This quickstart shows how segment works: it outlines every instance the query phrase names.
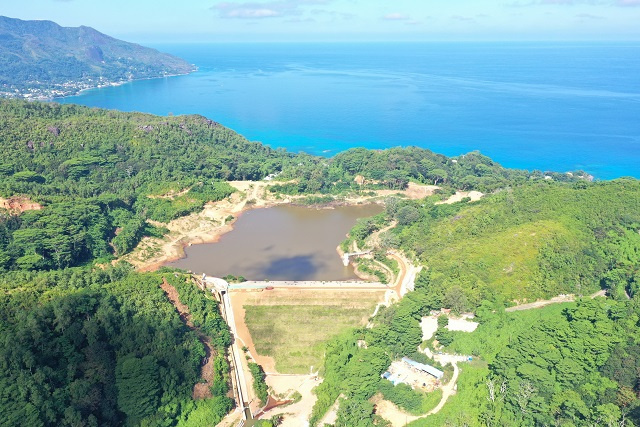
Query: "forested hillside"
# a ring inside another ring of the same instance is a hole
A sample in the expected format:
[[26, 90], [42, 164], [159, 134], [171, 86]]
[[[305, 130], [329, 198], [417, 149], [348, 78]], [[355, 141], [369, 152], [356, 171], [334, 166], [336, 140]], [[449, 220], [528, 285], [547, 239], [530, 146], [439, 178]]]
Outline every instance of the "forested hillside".
[[[190, 425], [187, 418], [207, 414], [210, 420], [221, 419], [234, 404], [226, 395], [227, 387], [218, 387], [213, 399], [196, 403], [190, 398], [193, 385], [198, 381], [200, 367], [205, 351], [195, 334], [187, 329], [159, 286], [162, 275], [132, 273], [124, 266], [106, 269], [72, 269], [43, 273], [6, 273], [0, 276], [0, 423], [9, 426], [61, 426], [138, 425], [143, 419], [146, 425]], [[224, 355], [230, 341], [228, 332], [215, 303], [207, 308], [209, 317], [219, 319], [215, 324], [210, 320], [207, 332], [212, 338], [220, 355]], [[194, 287], [183, 278], [169, 275], [170, 280], [187, 288]], [[197, 289], [198, 305], [210, 304], [201, 291]]]
[[640, 181], [624, 179], [610, 182], [564, 184], [544, 181], [508, 188], [472, 204], [440, 205], [406, 202], [387, 205], [387, 214], [399, 221], [387, 240], [418, 258], [424, 265], [428, 265], [431, 285], [434, 292], [430, 297], [457, 311], [474, 310], [484, 300], [498, 301], [531, 300], [565, 294], [589, 294], [604, 288], [609, 289], [612, 296], [619, 299], [637, 292], [634, 278], [640, 258]]
[[[25, 195], [46, 206], [43, 210], [28, 212], [19, 216], [0, 213], [0, 269], [45, 269], [69, 267], [95, 259], [106, 259], [129, 252], [143, 236], [160, 232], [147, 224], [146, 218], [166, 222], [202, 208], [205, 202], [223, 199], [234, 191], [224, 180], [235, 179], [259, 179], [282, 168], [292, 156], [249, 141], [228, 129], [201, 116], [165, 117], [91, 109], [79, 106], [3, 101], [0, 105], [0, 127], [2, 134], [0, 176], [0, 196]], [[172, 192], [184, 192], [180, 196], [168, 198], [162, 196]]]
[[26, 95], [34, 97], [50, 97], [74, 94], [80, 90], [106, 84], [144, 78], [150, 78], [176, 74], [185, 74], [194, 70], [193, 66], [181, 59], [149, 48], [115, 39], [88, 27], [68, 28], [62, 27], [51, 21], [26, 21], [0, 16], [0, 96], [19, 97]]
[[[178, 274], [137, 274], [124, 264], [110, 263], [135, 247], [143, 235], [162, 235], [163, 228], [150, 225], [149, 219], [163, 223], [201, 209], [206, 202], [224, 199], [235, 191], [226, 180], [254, 180], [279, 173], [272, 191], [288, 194], [338, 194], [405, 188], [410, 181], [441, 186], [438, 194], [419, 201], [388, 197], [384, 214], [360, 221], [350, 235], [360, 246], [370, 244], [369, 236], [388, 225], [397, 224], [371, 243], [378, 256], [388, 249], [399, 249], [425, 268], [416, 281], [416, 289], [394, 305], [380, 311], [368, 328], [344, 334], [327, 344], [324, 374], [312, 420], [316, 423], [341, 394], [349, 398], [340, 405], [336, 426], [382, 425], [370, 398], [378, 392], [412, 414], [421, 414], [435, 406], [437, 397], [382, 382], [380, 376], [391, 360], [405, 355], [431, 363], [418, 350], [421, 340], [420, 318], [438, 308], [475, 312], [481, 325], [472, 335], [441, 330], [435, 335], [446, 351], [472, 354], [480, 359], [462, 368], [458, 392], [438, 415], [416, 423], [420, 425], [598, 425], [613, 422], [639, 423], [638, 347], [640, 236], [640, 182], [630, 179], [592, 183], [583, 171], [570, 174], [508, 170], [477, 152], [452, 159], [415, 147], [378, 151], [352, 149], [329, 159], [290, 153], [254, 143], [202, 116], [161, 117], [72, 106], [0, 100], [0, 198], [25, 198], [42, 210], [0, 211], [0, 405], [0, 418], [7, 425], [107, 425], [196, 426], [219, 420], [231, 408], [224, 355], [230, 337], [215, 302]], [[192, 322], [215, 343], [217, 353], [211, 399], [193, 402], [191, 395], [205, 351], [200, 340], [184, 324], [160, 288], [165, 279], [192, 310]], [[568, 293], [586, 295], [607, 288], [609, 299], [586, 300], [533, 312], [504, 312], [514, 302]], [[473, 203], [436, 204], [457, 189], [484, 191], [485, 197]], [[502, 395], [491, 394], [489, 384], [499, 384]]]
[[[260, 178], [281, 168], [292, 156], [246, 140], [235, 133], [207, 119], [195, 116], [162, 118], [140, 114], [128, 114], [77, 107], [3, 100], [0, 104], [0, 196], [29, 198], [32, 205], [41, 204], [42, 210], [0, 211], [0, 413], [1, 425], [58, 426], [138, 425], [157, 426], [198, 426], [217, 422], [231, 409], [226, 352], [231, 338], [215, 302], [182, 276], [133, 273], [125, 262], [113, 267], [108, 262], [132, 249], [143, 235], [161, 235], [163, 230], [147, 224], [148, 218], [164, 222], [200, 209], [205, 202], [219, 200], [235, 191], [224, 179]], [[191, 308], [191, 319], [196, 328], [209, 337], [216, 350], [215, 370], [210, 399], [193, 401], [191, 392], [199, 377], [205, 349], [195, 333], [186, 327], [160, 286], [165, 279], [178, 291], [181, 301]]]
[[349, 149], [331, 158], [320, 162], [314, 157], [302, 157], [298, 163], [285, 171], [282, 178], [290, 178], [296, 181], [271, 188], [271, 190], [288, 194], [323, 193], [339, 193], [347, 189], [357, 190], [376, 189], [404, 189], [410, 181], [440, 186], [445, 189], [491, 191], [508, 186], [523, 184], [529, 180], [548, 179], [570, 182], [592, 180], [590, 176], [582, 171], [567, 173], [532, 171], [505, 168], [477, 151], [452, 158], [418, 147], [407, 147], [382, 150], [370, 150], [362, 148]]
[[[394, 221], [398, 225], [380, 236], [377, 250], [398, 249], [414, 256], [425, 268], [416, 281], [416, 290], [407, 294], [399, 303], [381, 311], [373, 320], [373, 327], [342, 336], [327, 345], [326, 380], [319, 388], [313, 421], [317, 421], [341, 393], [350, 398], [340, 405], [338, 426], [384, 424], [375, 415], [370, 399], [377, 392], [409, 412], [429, 400], [424, 394], [391, 386], [380, 377], [390, 361], [406, 355], [423, 361], [426, 356], [417, 349], [434, 342], [421, 343], [420, 318], [445, 307], [456, 313], [472, 311], [481, 325], [474, 333], [452, 332], [440, 327], [435, 337], [445, 352], [472, 355], [478, 360], [462, 366], [457, 395], [452, 397], [441, 412], [410, 424], [418, 426], [640, 425], [638, 329], [640, 325], [640, 182], [629, 178], [608, 182], [559, 183], [545, 180], [507, 187], [474, 203], [435, 204], [437, 197], [416, 202], [397, 199], [387, 200], [386, 212], [375, 218], [362, 220], [351, 232], [351, 237], [366, 245], [368, 235]], [[586, 295], [582, 301], [530, 311], [504, 312], [513, 302], [555, 296], [562, 293]], [[591, 300], [587, 296], [603, 288], [609, 297]]]
[[[233, 190], [225, 180], [256, 180], [277, 172], [285, 183], [271, 187], [273, 191], [298, 194], [313, 193], [338, 193], [379, 188], [403, 189], [410, 180], [426, 183], [437, 183], [445, 189], [457, 188], [489, 190], [542, 177], [542, 173], [506, 169], [476, 152], [453, 159], [414, 147], [376, 152], [359, 149], [350, 150], [331, 159], [324, 159], [302, 154], [295, 155], [249, 141], [219, 124], [201, 116], [161, 117], [137, 113], [125, 113], [77, 106], [0, 100], [1, 155], [3, 160], [0, 166], [0, 197], [26, 195], [46, 208], [19, 216], [4, 215], [0, 225], [0, 269], [46, 269], [70, 267], [90, 260], [122, 255], [133, 249], [143, 235], [156, 235], [162, 232], [148, 225], [146, 219], [165, 222], [201, 209], [204, 202], [225, 199]], [[578, 180], [578, 175], [555, 174], [559, 179]]]

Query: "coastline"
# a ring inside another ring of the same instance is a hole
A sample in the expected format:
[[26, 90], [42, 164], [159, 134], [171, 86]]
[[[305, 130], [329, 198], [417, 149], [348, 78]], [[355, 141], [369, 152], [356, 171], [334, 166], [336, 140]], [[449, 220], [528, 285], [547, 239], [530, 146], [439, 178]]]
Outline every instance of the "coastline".
[[153, 80], [157, 79], [184, 76], [191, 74], [198, 71], [198, 67], [194, 65], [194, 69], [188, 72], [183, 73], [171, 74], [153, 77], [145, 77], [133, 79], [125, 81], [112, 82], [91, 87], [84, 88], [77, 91], [71, 94], [52, 97], [43, 99], [44, 100], [54, 101], [57, 99], [62, 99], [81, 95], [85, 92], [93, 90], [106, 88], [111, 87], [116, 87], [131, 83], [138, 81]]
[[195, 244], [216, 243], [225, 234], [233, 230], [233, 224], [228, 224], [220, 227], [219, 229], [213, 230], [207, 235], [206, 234], [201, 237], [191, 239], [187, 241], [183, 241], [175, 242], [173, 246], [173, 251], [170, 253], [166, 253], [164, 257], [160, 260], [151, 264], [141, 266], [137, 271], [144, 272], [152, 272], [157, 270], [167, 264], [185, 257], [185, 248]]
[[[195, 64], [191, 64], [194, 68], [190, 71], [181, 73], [161, 75], [152, 77], [144, 77], [136, 78], [124, 81], [113, 81], [73, 90], [63, 94], [57, 95], [34, 95], [33, 93], [21, 92], [16, 96], [8, 97], [15, 99], [22, 99], [30, 101], [53, 102], [57, 100], [79, 96], [88, 91], [120, 86], [137, 81], [151, 80], [165, 78], [184, 76], [197, 72], [199, 69]], [[49, 89], [48, 91], [63, 91], [55, 89]], [[44, 93], [47, 89], [40, 90]]]

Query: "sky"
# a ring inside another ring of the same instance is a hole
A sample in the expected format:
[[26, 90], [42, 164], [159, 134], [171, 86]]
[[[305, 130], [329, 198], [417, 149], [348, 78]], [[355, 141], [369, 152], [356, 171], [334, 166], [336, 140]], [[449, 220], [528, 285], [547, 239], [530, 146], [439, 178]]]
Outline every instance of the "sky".
[[0, 0], [0, 15], [23, 19], [48, 19], [65, 26], [87, 25], [112, 36], [142, 43], [191, 42], [317, 41], [400, 41], [511, 40], [515, 41], [540, 40], [640, 40], [640, 0], [251, 0], [247, 1], [187, 0]]

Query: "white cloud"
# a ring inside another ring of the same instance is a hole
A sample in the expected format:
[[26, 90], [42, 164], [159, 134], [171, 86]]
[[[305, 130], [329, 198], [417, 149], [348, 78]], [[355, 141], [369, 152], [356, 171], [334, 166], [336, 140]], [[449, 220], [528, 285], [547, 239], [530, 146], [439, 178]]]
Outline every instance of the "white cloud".
[[217, 11], [221, 18], [250, 19], [272, 18], [286, 16], [298, 16], [302, 14], [304, 6], [312, 5], [325, 4], [331, 0], [284, 0], [282, 1], [252, 2], [239, 3], [235, 2], [220, 2], [211, 7], [211, 9]]
[[576, 15], [576, 18], [583, 20], [600, 20], [604, 19], [604, 17], [587, 13], [581, 13]]
[[629, 7], [633, 7], [640, 6], [640, 0], [531, 0], [527, 1], [517, 1], [507, 4], [507, 6], [517, 7], [521, 7], [543, 5], [551, 6], [556, 5], [563, 6], [586, 5], [591, 5]]
[[392, 20], [398, 21], [409, 20], [410, 18], [409, 16], [399, 13], [389, 13], [391, 14], [384, 15], [381, 19], [388, 20]]

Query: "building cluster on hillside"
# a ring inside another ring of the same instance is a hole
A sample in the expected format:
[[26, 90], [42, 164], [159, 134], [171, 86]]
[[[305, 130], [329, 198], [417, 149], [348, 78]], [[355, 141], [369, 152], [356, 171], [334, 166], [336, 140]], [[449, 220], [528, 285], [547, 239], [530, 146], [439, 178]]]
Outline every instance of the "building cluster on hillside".
[[62, 97], [75, 95], [84, 90], [112, 86], [116, 86], [124, 83], [127, 81], [110, 81], [102, 77], [94, 79], [88, 78], [77, 81], [69, 81], [62, 83], [48, 83], [37, 81], [28, 82], [23, 86], [18, 86], [5, 84], [0, 87], [0, 97], [12, 99], [47, 100]]
[[404, 356], [400, 361], [394, 361], [389, 367], [387, 371], [382, 374], [383, 378], [388, 380], [395, 385], [402, 384], [406, 384], [415, 389], [420, 389], [429, 392], [440, 386], [440, 380], [444, 377], [444, 372], [432, 366], [415, 361]]

